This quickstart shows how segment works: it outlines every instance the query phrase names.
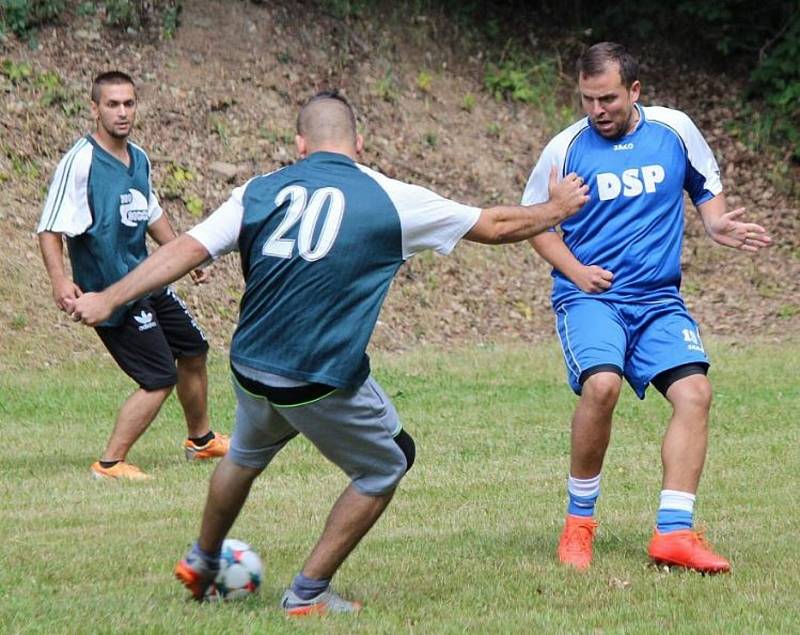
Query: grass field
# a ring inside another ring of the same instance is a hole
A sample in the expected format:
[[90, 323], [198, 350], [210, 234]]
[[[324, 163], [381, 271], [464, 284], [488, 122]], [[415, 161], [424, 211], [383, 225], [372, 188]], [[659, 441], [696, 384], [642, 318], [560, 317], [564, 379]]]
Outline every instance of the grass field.
[[[575, 400], [564, 384], [561, 361], [555, 348], [490, 347], [377, 356], [375, 374], [393, 398], [418, 447], [417, 463], [382, 520], [336, 576], [336, 588], [367, 603], [361, 616], [287, 623], [276, 603], [317, 536], [333, 498], [346, 482], [307, 442], [295, 439], [257, 483], [231, 536], [251, 542], [265, 562], [265, 579], [259, 596], [222, 606], [196, 606], [171, 576], [171, 568], [196, 534], [211, 465], [185, 463], [179, 446], [185, 429], [174, 397], [129, 457], [157, 478], [145, 484], [93, 482], [87, 468], [101, 450], [117, 406], [132, 385], [105, 360], [43, 371], [20, 370], [0, 376], [0, 467], [0, 633], [261, 633], [270, 632], [396, 633], [679, 632], [800, 632], [800, 516], [796, 513], [800, 396], [797, 344], [738, 346], [717, 342], [711, 345], [715, 391], [710, 452], [696, 513], [718, 550], [733, 561], [733, 575], [710, 577], [649, 567], [645, 551], [653, 523], [660, 485], [659, 443], [669, 409], [654, 390], [643, 403], [626, 390], [620, 403], [599, 506], [600, 527], [593, 570], [583, 575], [559, 568], [553, 555], [565, 507], [569, 419]], [[215, 357], [211, 365], [211, 410], [217, 429], [229, 431], [233, 405], [224, 358]]]

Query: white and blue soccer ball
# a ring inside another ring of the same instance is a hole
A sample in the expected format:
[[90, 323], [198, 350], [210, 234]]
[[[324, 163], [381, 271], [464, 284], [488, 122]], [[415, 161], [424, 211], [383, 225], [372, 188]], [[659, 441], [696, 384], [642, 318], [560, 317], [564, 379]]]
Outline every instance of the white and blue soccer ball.
[[220, 559], [220, 569], [215, 581], [206, 592], [206, 599], [210, 601], [226, 601], [243, 599], [258, 591], [263, 577], [263, 566], [260, 558], [248, 543], [234, 539], [225, 539], [222, 545]]

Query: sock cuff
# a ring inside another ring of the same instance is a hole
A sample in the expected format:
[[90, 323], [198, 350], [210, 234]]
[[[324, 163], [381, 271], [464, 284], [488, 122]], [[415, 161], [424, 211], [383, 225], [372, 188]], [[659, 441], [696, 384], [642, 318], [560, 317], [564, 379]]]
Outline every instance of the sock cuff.
[[219, 550], [215, 553], [208, 552], [202, 549], [196, 541], [193, 546], [193, 551], [208, 563], [213, 563], [218, 562], [219, 558], [220, 558], [221, 550]]
[[669, 509], [685, 511], [692, 513], [696, 499], [696, 495], [686, 492], [665, 489], [661, 491], [659, 509]]
[[578, 479], [569, 474], [568, 481], [568, 492], [573, 495], [581, 497], [595, 497], [599, 494], [600, 486], [601, 474], [599, 474], [588, 479]]

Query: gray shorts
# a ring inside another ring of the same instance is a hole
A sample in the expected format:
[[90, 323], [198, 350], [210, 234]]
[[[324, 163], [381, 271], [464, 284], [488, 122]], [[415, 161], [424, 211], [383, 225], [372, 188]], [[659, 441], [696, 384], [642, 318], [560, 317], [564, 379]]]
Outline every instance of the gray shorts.
[[314, 402], [288, 407], [275, 406], [264, 397], [249, 393], [234, 379], [233, 383], [237, 399], [236, 421], [228, 456], [235, 464], [258, 469], [266, 467], [285, 444], [299, 433], [308, 438], [322, 454], [346, 473], [357, 490], [364, 495], [374, 496], [386, 494], [395, 488], [408, 469], [406, 456], [395, 440], [402, 428], [397, 412], [386, 394], [371, 376], [359, 387], [351, 390], [340, 389]]

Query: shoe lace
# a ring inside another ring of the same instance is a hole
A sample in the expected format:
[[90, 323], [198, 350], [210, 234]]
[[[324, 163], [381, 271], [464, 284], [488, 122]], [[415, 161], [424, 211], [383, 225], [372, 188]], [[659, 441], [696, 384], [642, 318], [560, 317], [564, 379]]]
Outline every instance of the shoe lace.
[[700, 546], [705, 549], [709, 551], [713, 552], [712, 546], [708, 540], [705, 536], [706, 529], [700, 529], [693, 532], [694, 541]]
[[573, 547], [577, 547], [581, 551], [585, 551], [591, 548], [594, 533], [597, 524], [582, 523], [580, 524], [575, 524], [570, 527], [567, 539], [568, 544]]

